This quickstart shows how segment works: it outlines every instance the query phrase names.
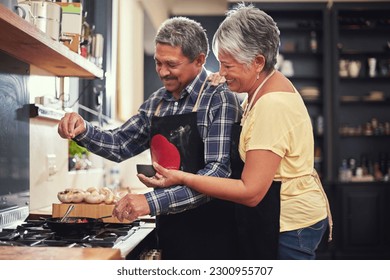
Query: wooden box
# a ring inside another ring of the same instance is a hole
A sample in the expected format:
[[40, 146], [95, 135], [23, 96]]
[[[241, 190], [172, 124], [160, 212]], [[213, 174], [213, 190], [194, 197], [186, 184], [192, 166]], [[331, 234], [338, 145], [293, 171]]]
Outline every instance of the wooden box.
[[[103, 203], [101, 204], [74, 203], [73, 203], [75, 206], [69, 216], [72, 217], [80, 217], [99, 218], [105, 216], [111, 215], [115, 205], [114, 204], [108, 205]], [[61, 217], [64, 215], [70, 204], [71, 203], [53, 203], [52, 206], [52, 217], [57, 218]], [[106, 223], [130, 223], [129, 221], [125, 220], [121, 222], [115, 217], [110, 218], [106, 218], [102, 221]]]

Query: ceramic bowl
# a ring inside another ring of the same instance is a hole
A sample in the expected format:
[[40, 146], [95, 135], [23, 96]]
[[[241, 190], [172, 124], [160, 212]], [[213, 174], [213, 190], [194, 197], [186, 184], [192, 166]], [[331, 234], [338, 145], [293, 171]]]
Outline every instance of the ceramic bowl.
[[152, 177], [154, 176], [156, 172], [152, 165], [141, 164], [137, 164], [136, 166], [138, 175], [139, 174], [142, 174], [148, 177]]

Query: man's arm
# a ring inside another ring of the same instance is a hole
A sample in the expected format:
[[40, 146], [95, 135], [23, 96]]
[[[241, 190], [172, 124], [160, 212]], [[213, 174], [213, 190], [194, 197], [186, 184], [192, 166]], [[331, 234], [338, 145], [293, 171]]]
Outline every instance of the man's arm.
[[136, 155], [144, 151], [149, 148], [149, 141], [151, 117], [161, 97], [161, 93], [158, 91], [140, 106], [139, 113], [135, 115], [118, 128], [111, 130], [104, 130], [85, 121], [86, 127], [86, 131], [73, 138], [79, 144], [87, 148], [91, 152], [113, 161], [120, 162]]

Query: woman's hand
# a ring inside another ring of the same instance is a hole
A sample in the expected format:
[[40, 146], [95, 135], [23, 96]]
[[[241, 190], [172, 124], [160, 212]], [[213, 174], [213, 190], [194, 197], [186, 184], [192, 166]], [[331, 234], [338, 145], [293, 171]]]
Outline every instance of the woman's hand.
[[184, 184], [184, 179], [188, 174], [184, 172], [179, 170], [167, 169], [158, 164], [159, 163], [154, 162], [153, 165], [156, 171], [156, 172], [155, 176], [151, 177], [147, 177], [143, 174], [139, 174], [137, 175], [140, 181], [143, 183], [148, 187], [159, 188], [163, 188], [171, 186], [176, 185]]
[[222, 84], [226, 82], [226, 80], [224, 76], [219, 75], [219, 73], [217, 72], [215, 73], [213, 73], [208, 76], [208, 80], [209, 80], [212, 86], [219, 86], [217, 85]]

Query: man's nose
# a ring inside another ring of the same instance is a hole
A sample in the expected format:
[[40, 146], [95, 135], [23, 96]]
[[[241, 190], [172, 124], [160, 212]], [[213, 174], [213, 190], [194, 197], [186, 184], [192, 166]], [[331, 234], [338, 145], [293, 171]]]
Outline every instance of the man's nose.
[[170, 73], [169, 69], [165, 66], [161, 66], [160, 70], [159, 68], [159, 73], [161, 77], [163, 77], [169, 75]]

